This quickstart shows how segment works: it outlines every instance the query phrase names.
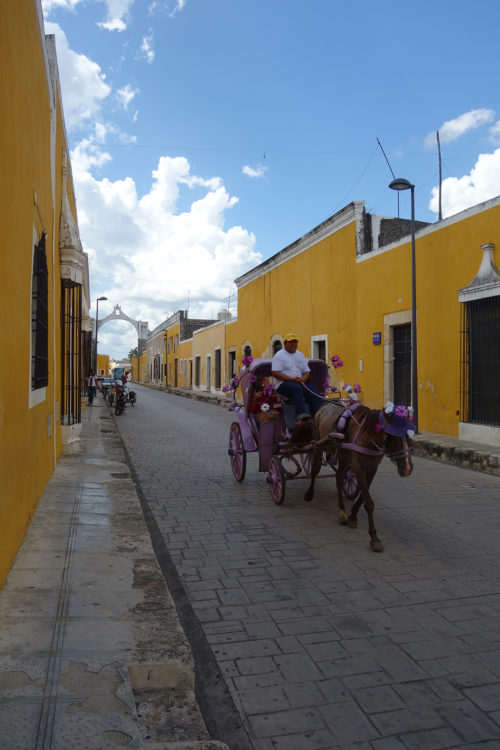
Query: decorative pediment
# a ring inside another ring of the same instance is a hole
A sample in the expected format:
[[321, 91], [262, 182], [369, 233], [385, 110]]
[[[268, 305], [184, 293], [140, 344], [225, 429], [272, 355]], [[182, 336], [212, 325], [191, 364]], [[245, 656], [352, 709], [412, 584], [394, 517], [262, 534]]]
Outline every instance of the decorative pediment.
[[500, 295], [500, 274], [496, 266], [493, 255], [495, 246], [494, 243], [487, 243], [480, 246], [483, 252], [483, 256], [481, 264], [475, 278], [469, 284], [458, 291], [460, 302], [468, 302], [474, 300]]

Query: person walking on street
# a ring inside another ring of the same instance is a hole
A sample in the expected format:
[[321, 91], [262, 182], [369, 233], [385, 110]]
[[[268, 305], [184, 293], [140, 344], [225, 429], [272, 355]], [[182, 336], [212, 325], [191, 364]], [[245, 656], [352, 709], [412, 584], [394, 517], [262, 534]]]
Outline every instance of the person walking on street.
[[88, 375], [86, 379], [88, 400], [88, 404], [91, 405], [93, 404], [93, 400], [96, 394], [96, 378], [92, 369], [90, 369]]

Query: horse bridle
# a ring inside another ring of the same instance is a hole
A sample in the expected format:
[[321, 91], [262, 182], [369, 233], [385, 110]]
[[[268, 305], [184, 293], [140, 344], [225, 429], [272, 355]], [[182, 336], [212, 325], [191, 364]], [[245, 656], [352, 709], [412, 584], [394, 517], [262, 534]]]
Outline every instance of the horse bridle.
[[[401, 458], [405, 459], [410, 457], [412, 452], [411, 441], [403, 440], [406, 447], [396, 451], [389, 451], [385, 444], [387, 433], [384, 439], [383, 447], [379, 446], [371, 437], [370, 442], [375, 446], [375, 449], [366, 448], [357, 444], [356, 441], [360, 431], [366, 419], [366, 414], [360, 424], [356, 418], [353, 412], [360, 405], [358, 401], [344, 406], [346, 408], [339, 418], [338, 425], [342, 431], [346, 424], [348, 419], [353, 419], [358, 427], [352, 443], [342, 443], [341, 448], [345, 449], [349, 449], [364, 455], [375, 456], [381, 456], [385, 455], [394, 463]], [[321, 399], [327, 403], [332, 403], [332, 399], [328, 399], [313, 391], [303, 382], [303, 386], [312, 394]], [[341, 420], [344, 420], [343, 425], [340, 425]]]

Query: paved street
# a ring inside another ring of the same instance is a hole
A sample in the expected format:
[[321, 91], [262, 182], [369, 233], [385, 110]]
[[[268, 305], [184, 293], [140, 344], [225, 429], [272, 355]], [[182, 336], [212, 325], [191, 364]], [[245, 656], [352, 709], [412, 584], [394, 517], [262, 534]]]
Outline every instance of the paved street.
[[[288, 482], [283, 506], [273, 504], [264, 474], [257, 473], [257, 455], [248, 455], [247, 477], [241, 486], [233, 479], [227, 454], [228, 432], [234, 415], [220, 407], [137, 386], [138, 405], [116, 419], [143, 496], [152, 515], [153, 538], [170, 577], [167, 581], [184, 617], [191, 617], [195, 659], [215, 660], [226, 682], [223, 686], [212, 669], [213, 685], [204, 683], [228, 718], [227, 688], [245, 728], [232, 738], [219, 735], [232, 749], [247, 747], [257, 750], [438, 750], [442, 748], [499, 750], [500, 739], [500, 478], [416, 458], [412, 477], [401, 479], [392, 464], [385, 458], [373, 485], [376, 526], [386, 550], [381, 555], [370, 552], [366, 515], [361, 509], [357, 531], [338, 525], [333, 479], [317, 481], [315, 498], [310, 504], [303, 502], [306, 480]], [[212, 704], [215, 723], [221, 720]]]

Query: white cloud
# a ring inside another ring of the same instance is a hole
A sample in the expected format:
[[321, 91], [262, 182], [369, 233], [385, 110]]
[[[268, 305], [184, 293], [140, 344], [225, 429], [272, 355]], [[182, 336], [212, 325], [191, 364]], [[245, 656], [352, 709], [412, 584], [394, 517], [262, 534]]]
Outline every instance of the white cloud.
[[264, 176], [268, 171], [268, 166], [259, 165], [255, 168], [246, 165], [242, 167], [242, 172], [246, 175], [252, 178], [260, 178]]
[[[442, 184], [442, 205], [443, 217], [450, 216], [458, 212], [494, 197], [500, 194], [500, 148], [491, 153], [480, 154], [476, 163], [469, 175], [465, 175], [461, 178], [451, 177], [444, 180]], [[435, 186], [432, 190], [432, 197], [428, 206], [433, 212], [438, 213], [439, 189]]]
[[145, 36], [142, 41], [141, 47], [141, 51], [142, 55], [147, 61], [150, 65], [153, 61], [155, 56], [155, 52], [153, 48], [153, 36], [152, 32], [149, 36]]
[[107, 17], [105, 21], [98, 24], [99, 27], [111, 31], [123, 31], [127, 28], [127, 24], [129, 15], [129, 10], [134, 1], [135, 0], [104, 0], [107, 7]]
[[72, 11], [84, 0], [42, 0], [42, 7], [44, 15], [48, 16], [53, 9], [59, 8], [68, 10]]
[[[495, 116], [495, 112], [490, 109], [481, 108], [470, 111], [461, 115], [454, 119], [444, 122], [439, 129], [440, 143], [449, 143], [457, 139], [467, 132], [492, 121]], [[436, 133], [433, 131], [427, 135], [424, 141], [425, 146], [429, 148], [434, 147], [436, 142]]]
[[[107, 11], [107, 15], [106, 20], [97, 24], [101, 28], [111, 31], [124, 31], [127, 27], [129, 12], [134, 0], [99, 0], [106, 5]], [[74, 11], [79, 4], [86, 0], [42, 0], [42, 6], [45, 17], [48, 17], [53, 10], [62, 9]]]
[[70, 49], [66, 35], [57, 23], [46, 22], [46, 29], [47, 33], [56, 35], [56, 44], [66, 124], [69, 130], [90, 121], [98, 115], [103, 101], [111, 93], [111, 88], [105, 81], [105, 75], [101, 73], [101, 67], [84, 55], [77, 53]]
[[499, 119], [489, 130], [490, 140], [495, 144], [500, 144], [500, 121]]
[[125, 109], [127, 109], [129, 104], [132, 100], [139, 92], [137, 89], [133, 89], [128, 83], [127, 85], [117, 91], [117, 97], [121, 105]]
[[[215, 317], [226, 303], [229, 289], [235, 295], [234, 279], [263, 260], [256, 251], [254, 235], [240, 226], [226, 227], [226, 214], [237, 202], [238, 198], [229, 195], [219, 176], [208, 179], [191, 174], [189, 161], [183, 157], [161, 157], [154, 172], [151, 187], [145, 195], [139, 198], [134, 180], [130, 177], [114, 181], [94, 177], [91, 170], [109, 161], [109, 155], [100, 152], [94, 143], [86, 140], [72, 154], [73, 173], [78, 201], [79, 224], [83, 244], [89, 254], [93, 296], [104, 294], [109, 300], [100, 307], [100, 314], [106, 315], [117, 302], [130, 317], [149, 321], [151, 329], [164, 319], [166, 310], [173, 311], [186, 308], [187, 290], [190, 289], [190, 316], [195, 317]], [[125, 353], [134, 345], [134, 330], [130, 328], [130, 338], [122, 343], [122, 350], [118, 350], [118, 340], [109, 339], [110, 354]], [[179, 210], [180, 199], [185, 206], [186, 190], [196, 192], [186, 210]]]
[[170, 16], [174, 16], [177, 13], [182, 11], [185, 6], [186, 2], [186, 0], [177, 0], [174, 9], [171, 11]]

